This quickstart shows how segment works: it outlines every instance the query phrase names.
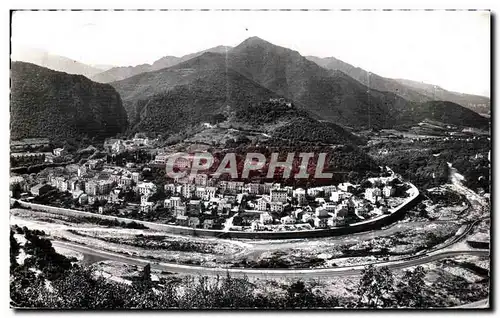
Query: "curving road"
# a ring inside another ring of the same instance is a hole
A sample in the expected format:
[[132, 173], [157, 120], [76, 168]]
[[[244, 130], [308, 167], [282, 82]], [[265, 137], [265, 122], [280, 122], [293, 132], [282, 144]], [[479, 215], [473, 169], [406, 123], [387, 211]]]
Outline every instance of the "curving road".
[[[182, 274], [213, 276], [229, 274], [234, 277], [240, 277], [245, 276], [258, 279], [279, 278], [308, 279], [313, 278], [343, 276], [359, 276], [366, 265], [347, 266], [328, 268], [288, 269], [263, 269], [241, 268], [217, 268], [171, 263], [156, 262], [151, 260], [134, 257], [119, 253], [99, 250], [89, 246], [74, 243], [59, 241], [53, 241], [54, 247], [62, 247], [84, 254], [84, 261], [91, 263], [93, 262], [107, 260], [120, 262], [132, 265], [143, 266], [150, 264], [152, 268], [157, 270]], [[412, 256], [396, 260], [371, 263], [375, 266], [386, 266], [392, 269], [400, 269], [412, 267], [455, 256], [466, 255], [489, 256], [490, 250], [453, 250], [447, 249], [452, 245], [465, 239], [482, 219], [475, 218], [474, 222], [468, 222], [462, 232], [446, 242], [439, 245], [430, 250], [420, 252]], [[459, 178], [451, 177], [452, 184], [459, 193], [466, 194], [471, 204], [472, 209], [476, 211], [483, 211], [488, 207], [482, 198], [476, 195], [462, 184]], [[487, 300], [483, 300], [463, 306], [461, 308], [477, 308], [488, 306]], [[457, 173], [452, 169], [452, 177]]]
[[[288, 278], [309, 278], [339, 276], [347, 276], [360, 275], [365, 265], [347, 266], [328, 268], [292, 269], [262, 269], [240, 268], [217, 268], [171, 263], [161, 263], [113, 252], [100, 250], [87, 246], [79, 244], [54, 240], [53, 245], [76, 251], [84, 255], [84, 261], [91, 263], [99, 261], [108, 260], [120, 262], [132, 265], [145, 266], [143, 265], [150, 264], [152, 268], [163, 271], [185, 274], [205, 275], [209, 276], [222, 275], [229, 273], [233, 276], [238, 277], [245, 276], [257, 278], [287, 277]], [[387, 266], [393, 269], [401, 269], [420, 265], [453, 256], [462, 255], [468, 255], [489, 256], [490, 250], [446, 250], [447, 248], [464, 239], [471, 233], [480, 220], [477, 220], [466, 225], [466, 227], [462, 232], [446, 242], [437, 246], [430, 250], [420, 252], [412, 256], [396, 260], [371, 263], [376, 266]]]
[[[76, 251], [82, 253], [87, 261], [96, 262], [94, 261], [108, 260], [120, 262], [132, 265], [144, 266], [149, 263], [153, 269], [182, 274], [190, 274], [212, 276], [229, 274], [235, 277], [240, 277], [245, 276], [264, 279], [269, 278], [310, 278], [340, 276], [347, 276], [360, 275], [365, 265], [350, 266], [329, 268], [297, 269], [260, 269], [238, 268], [214, 268], [199, 266], [175, 264], [176, 263], [160, 263], [140, 258], [132, 257], [117, 253], [97, 250], [83, 245], [73, 243], [58, 241], [53, 241], [53, 245]], [[460, 251], [436, 251], [432, 253], [410, 257], [402, 260], [398, 260], [374, 263], [375, 266], [387, 266], [393, 269], [400, 269], [420, 265], [453, 256], [462, 255], [468, 255], [489, 256], [489, 250], [462, 250]]]

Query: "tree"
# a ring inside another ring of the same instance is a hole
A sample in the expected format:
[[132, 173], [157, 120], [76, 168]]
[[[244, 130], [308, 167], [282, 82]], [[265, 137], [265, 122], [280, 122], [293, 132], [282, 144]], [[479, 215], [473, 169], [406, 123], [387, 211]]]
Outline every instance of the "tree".
[[317, 299], [311, 289], [307, 287], [303, 281], [299, 280], [290, 285], [287, 289], [286, 308], [313, 308], [318, 305], [316, 302]]
[[366, 188], [371, 188], [373, 186], [372, 182], [371, 182], [368, 180], [364, 180], [361, 184], [361, 188], [368, 189]]
[[151, 268], [150, 264], [148, 264], [144, 266], [143, 270], [142, 275], [135, 280], [133, 286], [138, 292], [143, 292], [147, 290], [151, 289], [152, 285], [151, 274]]
[[19, 253], [20, 249], [20, 245], [15, 238], [13, 230], [11, 228], [10, 233], [10, 254], [11, 270], [13, 270], [18, 264], [16, 259]]
[[358, 297], [358, 307], [391, 307], [393, 304], [394, 279], [392, 273], [388, 267], [374, 267], [373, 264], [365, 267], [362, 272], [362, 277], [359, 284], [357, 293]]
[[11, 186], [12, 196], [17, 199], [20, 198], [21, 194], [23, 191], [21, 184], [17, 183], [16, 183], [12, 185]]
[[418, 266], [412, 271], [406, 271], [401, 281], [398, 285], [398, 289], [395, 295], [398, 305], [404, 307], [415, 307], [419, 308], [424, 307], [425, 301], [423, 293], [425, 287], [425, 283], [424, 279], [426, 274], [426, 272], [422, 266]]
[[150, 264], [147, 264], [144, 268], [142, 277], [142, 281], [145, 282], [150, 283], [151, 281], [151, 268]]
[[233, 222], [232, 220], [233, 225], [237, 226], [241, 226], [243, 222], [243, 218], [239, 215], [238, 214], [233, 217]]

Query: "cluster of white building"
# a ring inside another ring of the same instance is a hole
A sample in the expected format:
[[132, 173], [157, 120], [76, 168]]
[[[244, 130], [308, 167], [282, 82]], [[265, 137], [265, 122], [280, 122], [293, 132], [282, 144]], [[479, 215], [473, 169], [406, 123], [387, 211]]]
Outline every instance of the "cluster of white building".
[[141, 148], [148, 147], [152, 147], [156, 143], [157, 139], [150, 139], [143, 135], [138, 133], [133, 138], [124, 140], [125, 139], [119, 139], [113, 138], [107, 139], [104, 143], [104, 147], [109, 153], [114, 154], [118, 154], [122, 153], [126, 151], [133, 151]]
[[[228, 219], [241, 212], [256, 216], [249, 224], [251, 229], [256, 231], [271, 228], [275, 225], [288, 225], [307, 224], [316, 228], [324, 228], [338, 225], [350, 217], [362, 219], [373, 214], [381, 214], [389, 212], [385, 200], [395, 194], [395, 188], [389, 184], [394, 177], [376, 178], [368, 181], [377, 185], [366, 189], [362, 195], [354, 195], [359, 185], [345, 183], [304, 189], [291, 187], [272, 182], [260, 183], [246, 183], [241, 181], [221, 180], [202, 174], [190, 175], [175, 179], [163, 186], [168, 199], [155, 199], [155, 195], [158, 191], [158, 186], [152, 182], [141, 181], [141, 174], [128, 168], [114, 167], [105, 167], [103, 159], [93, 159], [76, 168], [76, 172], [68, 175], [55, 174], [49, 175], [47, 183], [61, 192], [71, 192], [81, 205], [92, 204], [98, 200], [105, 200], [111, 204], [125, 204], [124, 191], [132, 190], [140, 197], [139, 212], [150, 213], [160, 207], [169, 209], [178, 225], [211, 228], [215, 223], [215, 219]], [[109, 143], [111, 151], [122, 149], [123, 141], [117, 140]], [[143, 145], [148, 143], [147, 138], [136, 137], [132, 141], [137, 144]], [[165, 162], [170, 155], [158, 154], [154, 161]], [[32, 187], [34, 196], [48, 189], [41, 187]], [[175, 163], [183, 166], [182, 158]], [[107, 207], [100, 207], [99, 211], [104, 212]], [[14, 178], [11, 183], [18, 181]], [[188, 157], [186, 164], [190, 164]]]

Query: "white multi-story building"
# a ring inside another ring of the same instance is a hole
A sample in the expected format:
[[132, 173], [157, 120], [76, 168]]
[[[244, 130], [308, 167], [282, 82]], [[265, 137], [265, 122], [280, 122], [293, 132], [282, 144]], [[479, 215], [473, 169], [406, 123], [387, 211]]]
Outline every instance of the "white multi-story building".
[[315, 228], [326, 228], [328, 225], [328, 218], [313, 217], [315, 218], [312, 219], [314, 220], [314, 224]]
[[383, 193], [384, 197], [388, 198], [394, 195], [395, 191], [395, 189], [391, 186], [385, 186], [382, 191], [383, 191]]
[[186, 198], [191, 198], [192, 195], [195, 190], [195, 186], [192, 184], [187, 183], [182, 186], [182, 195]]
[[331, 186], [327, 186], [323, 187], [324, 192], [325, 196], [326, 197], [330, 197], [332, 192], [336, 191], [337, 189], [337, 187], [333, 185], [329, 185]]
[[164, 206], [168, 208], [175, 208], [179, 206], [181, 206], [181, 198], [179, 197], [172, 197], [168, 199], [165, 199], [164, 202]]
[[254, 231], [258, 231], [263, 229], [264, 227], [264, 225], [258, 221], [256, 220], [251, 222], [251, 230]]
[[97, 195], [97, 184], [94, 180], [90, 180], [85, 183], [85, 193], [89, 195], [93, 196]]
[[132, 182], [133, 180], [135, 184], [138, 184], [139, 183], [140, 175], [138, 172], [134, 172], [131, 174]]
[[165, 184], [164, 187], [165, 192], [169, 192], [173, 194], [174, 193], [176, 192], [176, 185], [172, 183], [167, 183], [169, 184]]
[[148, 201], [150, 195], [146, 194], [141, 196], [141, 203], [140, 208], [141, 212], [146, 213], [153, 211], [155, 203], [153, 202]]
[[244, 182], [238, 181], [231, 181], [227, 182], [227, 190], [228, 190], [234, 193], [237, 193], [242, 191], [244, 186]]
[[330, 199], [331, 201], [336, 203], [341, 201], [345, 196], [345, 193], [341, 191], [333, 191], [332, 193], [331, 191]]
[[262, 197], [257, 200], [257, 210], [262, 211], [266, 211], [268, 210], [268, 206], [270, 202], [269, 196], [263, 195]]
[[338, 185], [338, 188], [343, 191], [346, 192], [350, 189], [349, 188], [354, 186], [353, 184], [346, 182], [344, 183], [342, 183]]
[[373, 203], [377, 202], [380, 197], [381, 197], [382, 193], [382, 191], [378, 188], [369, 188], [365, 190], [365, 199], [366, 199]]
[[77, 173], [78, 177], [83, 177], [86, 173], [87, 175], [87, 167], [84, 165], [83, 165], [78, 168]]
[[155, 184], [151, 182], [142, 182], [137, 185], [137, 189], [138, 193], [142, 195], [147, 194], [152, 194], [156, 192], [157, 188]]
[[160, 153], [155, 156], [154, 163], [160, 165], [165, 165], [168, 159], [168, 155], [164, 153]]
[[260, 184], [256, 183], [250, 183], [247, 185], [248, 193], [253, 194], [259, 194], [260, 186]]
[[270, 202], [270, 211], [273, 212], [282, 212], [284, 208], [284, 204], [281, 202]]
[[132, 178], [127, 176], [122, 176], [118, 181], [117, 183], [121, 186], [124, 187], [130, 187], [132, 184]]
[[117, 140], [112, 144], [111, 149], [112, 153], [117, 154], [121, 153], [121, 152], [125, 151], [126, 148], [122, 141], [123, 140]]
[[259, 217], [260, 223], [265, 224], [269, 224], [273, 222], [273, 217], [267, 212], [265, 213], [261, 213]]
[[202, 199], [206, 199], [206, 188], [204, 187], [198, 187], [200, 186], [196, 187], [195, 192], [195, 196], [198, 198]]
[[292, 214], [292, 216], [286, 216], [281, 218], [280, 220], [282, 224], [287, 225], [294, 224], [296, 223], [296, 219], [295, 219]]
[[212, 186], [208, 186], [210, 187], [206, 187], [205, 190], [206, 200], [209, 200], [215, 197], [217, 190], [217, 188]]
[[331, 202], [325, 202], [323, 205], [323, 207], [326, 211], [331, 212], [333, 212], [335, 210], [336, 206], [336, 204]]
[[286, 202], [288, 197], [288, 193], [287, 190], [283, 189], [271, 189], [270, 192], [270, 198], [271, 202], [280, 202], [284, 203]]
[[310, 196], [315, 197], [320, 194], [323, 190], [323, 188], [321, 187], [314, 187], [316, 188], [311, 188], [307, 189], [307, 194]]
[[264, 194], [269, 194], [272, 187], [273, 187], [273, 183], [264, 183], [260, 185], [261, 187], [261, 188], [260, 192]]
[[207, 185], [208, 177], [206, 174], [197, 174], [194, 181], [196, 185], [202, 186], [206, 186]]
[[293, 194], [292, 192], [293, 197], [297, 199], [298, 205], [302, 205], [306, 203], [306, 192], [304, 189], [300, 188], [293, 190]]
[[184, 216], [186, 215], [187, 209], [185, 205], [179, 205], [174, 208], [174, 214], [177, 216], [181, 215]]
[[62, 192], [66, 192], [68, 189], [68, 184], [66, 179], [62, 177], [58, 178], [58, 183], [57, 188]]

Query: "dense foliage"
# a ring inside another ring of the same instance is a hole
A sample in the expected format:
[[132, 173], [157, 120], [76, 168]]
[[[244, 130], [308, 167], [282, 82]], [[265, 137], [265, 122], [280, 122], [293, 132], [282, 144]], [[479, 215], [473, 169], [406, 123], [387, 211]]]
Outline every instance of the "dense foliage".
[[272, 92], [247, 79], [234, 71], [222, 69], [204, 70], [197, 72], [198, 77], [185, 84], [176, 86], [168, 90], [157, 93], [136, 101], [131, 100], [127, 101], [129, 113], [134, 115], [134, 130], [163, 133], [169, 133], [178, 132], [194, 124], [213, 121], [214, 115], [219, 114], [223, 116], [229, 112], [241, 109], [256, 101], [266, 100], [274, 96]]
[[274, 123], [280, 121], [285, 121], [289, 119], [293, 119], [299, 117], [306, 117], [310, 115], [302, 109], [298, 109], [293, 105], [289, 107], [285, 104], [276, 103], [264, 101], [260, 103], [252, 104], [235, 112], [232, 119], [238, 122], [244, 122], [253, 126], [258, 126], [265, 124]]
[[[268, 182], [279, 180], [285, 185], [292, 185], [298, 187], [308, 187], [341, 183], [342, 182], [350, 182], [354, 183], [361, 182], [365, 177], [378, 175], [380, 171], [379, 165], [364, 151], [356, 146], [348, 145], [326, 146], [319, 143], [303, 142], [287, 139], [278, 139], [272, 138], [257, 145], [245, 143], [226, 148], [223, 152], [213, 153], [215, 162], [211, 169], [215, 170], [226, 153], [235, 153], [237, 166], [238, 176], [242, 174], [247, 153], [259, 153], [264, 155], [267, 161], [263, 168], [258, 171], [256, 170], [250, 172], [249, 177], [246, 181], [259, 179]], [[272, 153], [279, 153], [278, 161], [285, 161], [289, 153], [295, 154], [289, 178], [284, 178], [282, 169], [276, 169], [272, 179], [266, 180], [269, 164]], [[301, 153], [313, 153], [314, 157], [310, 159], [307, 169], [310, 178], [293, 178], [299, 171], [302, 161], [299, 155]], [[314, 173], [321, 168], [323, 172], [329, 172], [333, 173], [333, 177], [328, 179], [316, 178]], [[326, 153], [325, 164], [322, 168], [318, 166], [319, 153]]]
[[[376, 145], [371, 148], [370, 152], [381, 165], [387, 165], [407, 179], [416, 185], [425, 189], [440, 185], [448, 181], [449, 173], [448, 163], [450, 163], [465, 177], [464, 184], [471, 189], [476, 190], [480, 188], [488, 192], [490, 191], [490, 162], [488, 158], [491, 147], [490, 141], [486, 138], [471, 139], [467, 140], [430, 140], [416, 141], [409, 143], [397, 141]], [[388, 150], [388, 153], [384, 155], [379, 155], [378, 151]]]
[[47, 137], [53, 140], [63, 140], [76, 137], [103, 138], [113, 136], [127, 129], [127, 118], [119, 95], [110, 85], [95, 83], [80, 75], [72, 75], [47, 69], [33, 64], [21, 62], [13, 62], [11, 69], [11, 101], [10, 105], [11, 123], [11, 139], [31, 137]]
[[305, 117], [293, 121], [285, 126], [280, 127], [273, 132], [273, 138], [284, 139], [288, 139], [294, 142], [299, 141], [303, 141], [315, 143], [334, 144], [358, 144], [362, 143], [361, 139], [348, 132], [338, 125], [330, 122], [322, 122]]
[[424, 103], [414, 104], [410, 104], [409, 107], [402, 109], [402, 111], [399, 115], [398, 124], [411, 123], [417, 123], [426, 120], [436, 121], [460, 127], [474, 127], [488, 130], [490, 125], [490, 120], [467, 108], [461, 106], [452, 102], [444, 101], [430, 101]]
[[[11, 246], [10, 254], [11, 264], [10, 291], [11, 304], [18, 308], [79, 309], [166, 309], [179, 308], [183, 309], [252, 308], [284, 309], [291, 308], [375, 308], [407, 307], [414, 308], [450, 305], [441, 295], [437, 295], [430, 287], [434, 286], [446, 288], [450, 294], [462, 293], [460, 299], [465, 302], [478, 300], [485, 297], [484, 284], [469, 284], [461, 280], [453, 280], [446, 283], [439, 280], [431, 286], [426, 285], [424, 280], [426, 273], [422, 267], [417, 267], [413, 270], [404, 272], [403, 277], [396, 282], [394, 274], [389, 268], [369, 266], [365, 267], [359, 281], [356, 298], [333, 297], [314, 287], [317, 283], [298, 280], [285, 285], [276, 281], [268, 281], [269, 286], [263, 289], [246, 277], [234, 278], [229, 275], [212, 278], [204, 276], [164, 276], [153, 282], [150, 265], [146, 265], [140, 274], [126, 278], [131, 284], [120, 283], [106, 278], [91, 266], [77, 265], [75, 259], [69, 259], [55, 252], [50, 241], [42, 237], [45, 233], [30, 230], [26, 228], [13, 227], [10, 234]], [[22, 264], [18, 264], [16, 260], [22, 248], [27, 255]], [[25, 236], [26, 242], [23, 246], [16, 241], [15, 234]], [[461, 292], [467, 290], [466, 294]]]

